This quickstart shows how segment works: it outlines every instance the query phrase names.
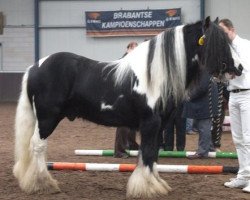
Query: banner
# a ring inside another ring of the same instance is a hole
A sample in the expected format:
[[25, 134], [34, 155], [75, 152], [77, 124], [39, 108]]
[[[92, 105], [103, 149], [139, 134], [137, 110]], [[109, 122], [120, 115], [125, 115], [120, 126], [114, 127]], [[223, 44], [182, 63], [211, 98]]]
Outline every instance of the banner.
[[103, 11], [85, 12], [86, 20], [86, 28], [88, 36], [98, 37], [117, 36], [150, 36], [155, 35], [163, 31], [167, 28], [173, 27], [181, 24], [181, 8], [175, 9], [169, 9], [147, 10], [130, 10], [108, 11]]

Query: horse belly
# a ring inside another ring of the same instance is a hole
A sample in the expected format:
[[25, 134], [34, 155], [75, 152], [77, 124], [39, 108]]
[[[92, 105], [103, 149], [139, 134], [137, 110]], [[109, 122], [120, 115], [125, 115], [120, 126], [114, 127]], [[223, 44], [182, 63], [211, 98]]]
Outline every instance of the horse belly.
[[137, 128], [139, 123], [139, 116], [136, 115], [134, 111], [127, 107], [118, 107], [120, 106], [113, 108], [112, 106], [108, 106], [100, 105], [100, 107], [97, 107], [97, 106], [85, 101], [83, 101], [79, 104], [80, 103], [74, 103], [65, 110], [65, 115], [68, 119], [72, 120], [76, 118], [76, 117], [86, 119], [92, 122], [103, 125], [107, 126], [111, 126], [115, 127], [120, 126], [126, 126], [130, 127]]

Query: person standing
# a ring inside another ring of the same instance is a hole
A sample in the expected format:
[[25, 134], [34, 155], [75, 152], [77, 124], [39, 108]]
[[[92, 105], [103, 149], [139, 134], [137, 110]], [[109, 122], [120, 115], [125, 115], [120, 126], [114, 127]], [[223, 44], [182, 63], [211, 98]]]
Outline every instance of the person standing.
[[165, 128], [163, 132], [164, 136], [164, 142], [163, 147], [165, 151], [173, 151], [174, 149], [174, 138], [175, 140], [174, 134], [176, 131], [176, 150], [179, 151], [183, 151], [185, 150], [186, 140], [186, 118], [184, 118], [182, 117], [183, 111], [183, 103], [180, 104], [176, 106], [174, 113], [175, 111], [173, 118], [170, 119], [167, 123]]
[[134, 47], [135, 49], [138, 45], [138, 43], [133, 41], [131, 42], [127, 45], [127, 47], [126, 51], [122, 57], [122, 58], [126, 56], [127, 54], [133, 50], [134, 50]]
[[228, 19], [223, 19], [219, 21], [219, 25], [224, 31], [232, 42], [232, 46], [235, 50], [239, 57], [243, 68], [242, 75], [234, 77], [234, 79], [229, 80], [228, 89], [230, 93], [229, 102], [229, 113], [231, 121], [231, 129], [233, 141], [235, 146], [238, 157], [239, 166], [239, 170], [236, 177], [227, 182], [224, 183], [224, 186], [231, 188], [243, 188], [243, 192], [250, 192], [250, 122], [250, 59], [250, 41], [242, 38], [237, 35], [234, 27], [232, 22]]
[[[189, 101], [185, 102], [183, 112], [183, 117], [188, 118], [195, 119], [196, 123], [197, 130], [199, 134], [198, 149], [194, 155], [187, 156], [187, 158], [192, 159], [207, 158], [209, 151], [215, 150], [213, 148], [211, 130], [212, 122], [212, 118], [217, 115], [218, 95], [217, 84], [212, 81], [210, 76], [207, 71], [203, 70], [200, 75], [199, 83], [197, 85], [190, 93], [190, 97]], [[209, 107], [209, 100], [211, 96], [212, 110]], [[209, 91], [209, 87], [211, 87], [211, 94]]]
[[[119, 158], [127, 158], [128, 156], [126, 149], [133, 150], [138, 150], [139, 148], [139, 146], [136, 141], [136, 131], [131, 129], [127, 127], [118, 127], [116, 130], [115, 144], [114, 147], [114, 157]], [[127, 49], [124, 55], [122, 56], [124, 57], [136, 47], [139, 45], [135, 42], [131, 42], [127, 45]]]

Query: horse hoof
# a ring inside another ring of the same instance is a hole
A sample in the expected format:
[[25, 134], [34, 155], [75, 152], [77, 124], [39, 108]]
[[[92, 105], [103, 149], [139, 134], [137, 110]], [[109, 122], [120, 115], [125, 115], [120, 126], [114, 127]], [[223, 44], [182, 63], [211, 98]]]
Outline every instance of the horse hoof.
[[26, 184], [23, 182], [20, 183], [20, 186], [22, 190], [28, 194], [52, 194], [59, 193], [61, 192], [60, 188], [59, 188], [56, 180], [53, 180], [53, 182], [47, 183], [42, 183], [30, 184]]
[[150, 171], [149, 167], [137, 167], [134, 171], [129, 179], [127, 187], [127, 198], [152, 198], [167, 195], [170, 190], [171, 192], [171, 189], [165, 181]]
[[56, 193], [60, 192], [60, 189], [56, 180], [52, 178], [52, 176], [46, 171], [43, 173], [38, 173], [38, 174], [26, 172], [25, 176], [19, 181], [19, 184], [22, 190], [29, 194], [35, 193], [44, 194], [49, 194]]

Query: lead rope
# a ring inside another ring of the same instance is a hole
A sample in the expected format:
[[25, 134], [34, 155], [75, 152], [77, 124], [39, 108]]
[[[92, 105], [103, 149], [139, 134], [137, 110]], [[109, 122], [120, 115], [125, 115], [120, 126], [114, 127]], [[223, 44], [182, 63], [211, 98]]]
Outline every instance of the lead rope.
[[[215, 117], [213, 117], [212, 104], [212, 89], [213, 77], [211, 77], [209, 82], [209, 86], [208, 90], [209, 92], [209, 106], [210, 116], [212, 119], [212, 125], [211, 130], [215, 129], [216, 128], [215, 134], [213, 136], [212, 134], [213, 142], [214, 146], [220, 146], [221, 134], [221, 125], [222, 115], [223, 97], [223, 85], [221, 82], [217, 83], [218, 87], [218, 115]], [[216, 127], [213, 127], [214, 126]]]

